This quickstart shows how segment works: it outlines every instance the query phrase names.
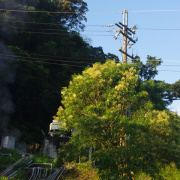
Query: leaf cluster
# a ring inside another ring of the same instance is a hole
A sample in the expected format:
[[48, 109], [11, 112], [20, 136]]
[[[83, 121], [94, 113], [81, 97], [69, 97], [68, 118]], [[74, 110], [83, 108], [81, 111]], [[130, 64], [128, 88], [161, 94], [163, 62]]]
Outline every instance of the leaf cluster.
[[[158, 104], [156, 98], [163, 102], [163, 98], [160, 94], [162, 91], [162, 86], [150, 80], [142, 80], [138, 78], [139, 72], [132, 64], [117, 64], [113, 61], [108, 60], [105, 64], [95, 63], [92, 68], [85, 69], [81, 75], [74, 75], [68, 86], [62, 90], [62, 104], [64, 105], [59, 107], [56, 118], [65, 130], [73, 129], [72, 137], [70, 141], [60, 153], [64, 159], [63, 161], [77, 161], [78, 156], [82, 156], [83, 151], [93, 146], [95, 150], [92, 154], [93, 161], [96, 162], [102, 179], [133, 179], [134, 175], [142, 171], [154, 178], [161, 178], [160, 171], [161, 167], [165, 164], [169, 164], [173, 161], [179, 168], [179, 133], [180, 129], [179, 124], [179, 117], [165, 109], [165, 104]], [[72, 153], [75, 156], [68, 159], [66, 154]], [[153, 92], [155, 96], [153, 101]], [[67, 147], [73, 147], [68, 150]]]

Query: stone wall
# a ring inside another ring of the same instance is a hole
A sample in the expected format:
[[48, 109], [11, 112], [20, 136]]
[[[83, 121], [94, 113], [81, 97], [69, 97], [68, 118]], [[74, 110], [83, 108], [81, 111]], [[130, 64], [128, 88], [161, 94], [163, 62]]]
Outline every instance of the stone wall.
[[46, 137], [44, 140], [44, 143], [43, 152], [48, 156], [51, 158], [56, 158], [58, 153], [58, 149], [60, 148], [60, 143], [65, 143], [69, 141], [69, 137], [65, 137], [53, 136], [55, 137], [48, 136], [50, 137]]

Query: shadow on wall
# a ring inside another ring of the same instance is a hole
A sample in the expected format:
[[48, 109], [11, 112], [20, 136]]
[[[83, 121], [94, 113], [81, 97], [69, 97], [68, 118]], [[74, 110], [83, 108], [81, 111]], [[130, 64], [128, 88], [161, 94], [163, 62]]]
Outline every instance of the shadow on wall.
[[43, 151], [45, 154], [51, 158], [56, 158], [58, 153], [58, 149], [60, 148], [60, 143], [64, 143], [68, 142], [70, 138], [68, 137], [70, 136], [59, 135], [59, 128], [60, 128], [57, 121], [56, 120], [52, 120], [54, 121], [50, 124], [49, 129], [49, 135], [51, 136], [46, 136], [44, 140]]

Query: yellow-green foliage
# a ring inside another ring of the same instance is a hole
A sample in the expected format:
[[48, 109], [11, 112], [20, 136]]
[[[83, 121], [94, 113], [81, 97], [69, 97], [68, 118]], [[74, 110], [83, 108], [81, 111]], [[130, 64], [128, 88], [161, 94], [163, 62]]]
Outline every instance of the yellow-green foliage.
[[92, 167], [90, 164], [86, 163], [74, 164], [72, 163], [67, 166], [67, 169], [63, 175], [62, 179], [65, 180], [100, 180], [98, 173], [98, 169]]
[[180, 178], [180, 170], [178, 169], [177, 168], [175, 164], [173, 163], [171, 163], [171, 164], [167, 166], [166, 164], [165, 168], [162, 169], [161, 172], [162, 177], [166, 180], [173, 180], [171, 179], [175, 180], [179, 180]]
[[[130, 108], [129, 105], [134, 101], [136, 101], [134, 95], [138, 79], [138, 74], [134, 68], [129, 65], [124, 66], [120, 63], [116, 65], [114, 61], [108, 61], [102, 65], [98, 63], [94, 64], [92, 68], [88, 68], [87, 70], [83, 71], [82, 75], [77, 75], [73, 76], [73, 80], [69, 83], [69, 87], [63, 89], [62, 94], [63, 98], [62, 102], [66, 109], [64, 112], [64, 108], [60, 106], [58, 110], [56, 119], [60, 120], [61, 125], [66, 129], [78, 126], [79, 117], [83, 115], [88, 117], [93, 115], [105, 118], [109, 115], [118, 114], [126, 114], [126, 111]], [[139, 95], [142, 99], [143, 94]]]
[[8, 177], [1, 177], [0, 180], [8, 180]]
[[[158, 93], [162, 88], [154, 82], [150, 80], [145, 82], [138, 78], [138, 73], [132, 64], [117, 64], [113, 61], [108, 61], [104, 64], [95, 63], [92, 68], [87, 69], [80, 75], [74, 75], [68, 87], [62, 89], [62, 106], [58, 110], [56, 118], [65, 130], [74, 130], [71, 140], [60, 151], [60, 157], [62, 161], [58, 162], [77, 160], [79, 156], [81, 156], [88, 152], [90, 147], [95, 147], [96, 149], [92, 154], [92, 159], [97, 162], [100, 175], [102, 179], [112, 178], [117, 179], [126, 178], [133, 179], [134, 174], [141, 172], [148, 174], [153, 178], [162, 178], [160, 171], [162, 164], [169, 164], [173, 162], [178, 166], [180, 159], [180, 118], [175, 114], [165, 109], [163, 103], [161, 108], [159, 108], [160, 103], [156, 106], [156, 100], [152, 99], [152, 95], [150, 91], [156, 89], [158, 92], [151, 91], [163, 102], [161, 97]], [[165, 110], [160, 111], [159, 109]]]
[[[175, 164], [173, 163], [169, 164], [171, 165], [166, 165], [163, 169], [162, 167], [159, 174], [161, 175], [161, 179], [168, 180], [179, 180], [180, 178], [180, 170], [178, 169], [177, 168]], [[136, 175], [135, 176], [135, 180], [152, 180], [151, 176], [146, 174], [147, 173], [140, 173]]]
[[35, 155], [33, 155], [32, 159], [34, 163], [49, 163], [50, 161], [50, 160], [47, 156], [46, 157], [44, 153], [39, 153]]

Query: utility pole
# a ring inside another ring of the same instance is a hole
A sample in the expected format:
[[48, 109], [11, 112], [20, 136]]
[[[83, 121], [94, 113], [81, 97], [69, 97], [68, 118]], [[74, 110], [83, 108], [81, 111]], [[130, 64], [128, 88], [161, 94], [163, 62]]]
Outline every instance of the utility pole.
[[[136, 28], [136, 26], [135, 26], [132, 28], [128, 28], [128, 12], [127, 10], [123, 10], [122, 12], [123, 16], [123, 23], [120, 22], [116, 23], [113, 25], [108, 25], [108, 27], [116, 26], [120, 28], [121, 29], [117, 30], [114, 31], [118, 33], [114, 36], [115, 40], [117, 39], [120, 34], [123, 36], [123, 49], [122, 46], [119, 50], [123, 55], [123, 60], [122, 58], [123, 63], [127, 63], [127, 57], [132, 58], [130, 59], [134, 59], [133, 54], [132, 56], [128, 54], [127, 49], [128, 45], [129, 47], [130, 48], [134, 43], [135, 44], [137, 40], [132, 39], [134, 38], [134, 36]], [[133, 44], [130, 44], [131, 41]], [[132, 37], [132, 38], [130, 37], [131, 35]]]
[[122, 15], [123, 13], [123, 34], [124, 32], [123, 39], [123, 53], [124, 51], [123, 56], [123, 63], [127, 63], [127, 54], [126, 56], [127, 52], [127, 34], [128, 20], [128, 11], [127, 10], [123, 10]]

